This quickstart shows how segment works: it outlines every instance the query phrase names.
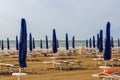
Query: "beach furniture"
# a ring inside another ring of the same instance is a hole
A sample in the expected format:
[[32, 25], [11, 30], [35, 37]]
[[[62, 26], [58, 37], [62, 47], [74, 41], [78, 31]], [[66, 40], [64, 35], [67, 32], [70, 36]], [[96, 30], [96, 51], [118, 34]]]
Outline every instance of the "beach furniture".
[[84, 47], [82, 47], [79, 51], [80, 56], [82, 54], [86, 54], [86, 51]]
[[63, 68], [68, 68], [68, 62], [66, 61], [47, 61], [43, 62], [45, 65], [45, 70], [46, 70], [51, 67], [48, 67], [48, 65], [52, 65], [52, 68], [55, 69], [55, 66], [58, 66], [61, 72]]
[[104, 61], [103, 58], [93, 58], [93, 60], [94, 60], [96, 65], [101, 65], [103, 62]]
[[70, 60], [69, 63], [72, 68], [75, 69], [75, 66], [78, 65], [81, 70], [82, 68], [82, 62], [79, 60]]
[[15, 66], [13, 64], [5, 63], [0, 63], [0, 69], [1, 73], [3, 70], [7, 70], [10, 75], [12, 72], [12, 70]]
[[8, 51], [4, 50], [1, 50], [0, 53], [0, 55], [5, 56], [9, 56], [10, 55]]
[[59, 55], [54, 53], [50, 53], [46, 55], [52, 57], [57, 57]]
[[16, 76], [18, 79], [19, 80], [20, 80], [20, 77], [23, 76], [27, 76], [27, 73], [13, 73], [12, 76]]
[[36, 51], [27, 51], [27, 57], [31, 62], [32, 60], [32, 59], [36, 57], [37, 53], [36, 55]]
[[113, 79], [118, 78], [120, 80], [120, 71], [115, 69], [110, 69], [106, 70], [102, 72], [97, 74], [93, 74], [92, 77], [97, 77], [98, 79], [99, 80], [109, 80], [107, 79], [111, 80], [115, 80]]
[[10, 54], [9, 57], [14, 58], [18, 58], [18, 51], [12, 51], [8, 53]]
[[81, 63], [81, 61], [77, 60], [57, 60], [53, 61], [46, 61], [42, 62], [45, 64], [45, 69], [46, 71], [49, 67], [50, 69], [49, 65], [52, 65], [52, 68], [55, 69], [56, 67], [54, 66], [58, 66], [59, 70], [62, 71], [62, 69], [66, 68], [66, 69], [70, 70], [70, 67], [74, 69], [75, 64], [76, 65], [77, 65], [81, 66], [78, 68], [82, 68]]

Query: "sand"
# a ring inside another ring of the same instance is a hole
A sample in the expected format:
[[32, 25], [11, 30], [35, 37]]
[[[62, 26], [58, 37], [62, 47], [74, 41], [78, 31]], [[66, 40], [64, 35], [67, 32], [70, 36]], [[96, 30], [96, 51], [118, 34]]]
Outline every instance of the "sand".
[[[93, 57], [91, 54], [83, 55], [85, 54], [81, 55], [77, 54], [77, 55], [71, 57], [71, 58], [79, 60], [82, 62], [82, 69], [79, 68], [79, 66], [75, 66], [75, 69], [71, 69], [69, 70], [65, 69], [61, 71], [58, 68], [52, 69], [51, 68], [46, 70], [45, 68], [45, 64], [42, 63], [45, 61], [52, 60], [49, 57], [41, 56], [40, 52], [37, 52], [37, 56], [32, 58], [31, 62], [28, 57], [27, 60], [27, 67], [25, 68], [25, 72], [29, 75], [25, 76], [21, 76], [20, 79], [21, 80], [98, 80], [98, 78], [92, 77], [92, 74], [98, 73], [103, 71], [103, 69], [100, 69], [98, 65], [96, 65], [94, 59], [93, 61]], [[14, 64], [17, 66], [19, 64], [18, 62], [18, 58], [12, 58], [8, 56], [0, 56], [0, 58], [1, 62], [5, 63], [9, 63]], [[8, 71], [7, 70], [5, 71], [0, 72], [0, 80], [17, 80], [17, 77], [16, 76], [8, 75]], [[13, 68], [13, 72], [19, 71], [18, 70], [18, 68]], [[119, 67], [114, 67], [117, 69], [119, 69]], [[117, 80], [119, 79], [114, 79]]]

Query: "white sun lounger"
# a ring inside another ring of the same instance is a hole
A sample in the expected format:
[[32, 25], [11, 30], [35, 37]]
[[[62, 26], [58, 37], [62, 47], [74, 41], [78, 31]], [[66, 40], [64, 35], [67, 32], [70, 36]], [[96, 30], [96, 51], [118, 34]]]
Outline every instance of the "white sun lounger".
[[45, 69], [47, 69], [49, 64], [52, 64], [53, 65], [52, 69], [53, 67], [54, 69], [57, 64], [60, 70], [61, 72], [63, 68], [68, 68], [69, 70], [68, 63], [69, 62], [59, 61], [46, 61], [42, 63], [46, 64], [45, 65]]
[[81, 67], [79, 68], [83, 68], [81, 66], [81, 62], [79, 62], [76, 60], [71, 61], [70, 59], [70, 61], [68, 60], [69, 61], [64, 60], [61, 60], [57, 61], [47, 61], [43, 62], [45, 65], [45, 69], [47, 69], [49, 64], [52, 64], [53, 65], [52, 69], [53, 67], [54, 69], [57, 64], [61, 72], [63, 68], [67, 68], [69, 71], [70, 66], [74, 67], [74, 65], [79, 65]]
[[119, 80], [120, 80], [120, 74], [113, 74], [108, 76], [104, 76], [97, 74], [93, 74], [92, 77], [97, 77], [98, 79], [99, 80], [109, 80], [107, 79], [112, 80], [114, 80], [116, 78]]
[[0, 70], [2, 71], [6, 69], [6, 71], [7, 69], [10, 74], [12, 72], [12, 68], [15, 66], [12, 64], [4, 63], [0, 63], [0, 68], [1, 66]]

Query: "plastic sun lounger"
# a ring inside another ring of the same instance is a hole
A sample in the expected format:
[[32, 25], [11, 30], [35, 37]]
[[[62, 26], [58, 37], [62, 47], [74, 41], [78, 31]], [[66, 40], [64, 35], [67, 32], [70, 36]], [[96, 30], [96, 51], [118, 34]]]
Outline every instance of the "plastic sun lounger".
[[54, 66], [51, 68], [55, 68], [55, 65], [59, 65], [58, 66], [61, 72], [63, 67], [67, 67], [67, 62], [63, 62], [51, 61], [46, 61], [42, 63], [46, 64], [45, 65], [45, 69], [47, 69], [49, 64], [52, 64]]
[[98, 79], [99, 80], [104, 80], [108, 79], [108, 78], [112, 80], [113, 77], [111, 76], [101, 76], [98, 74], [92, 74], [92, 77], [97, 77]]
[[74, 69], [74, 66], [77, 65], [78, 65], [81, 70], [82, 68], [82, 64], [81, 66], [82, 62], [78, 60], [70, 60], [69, 62], [70, 66]]
[[104, 80], [108, 79], [113, 80], [116, 78], [118, 78], [120, 80], [120, 74], [118, 75], [114, 74], [116, 75], [103, 76], [98, 75], [100, 74], [94, 74], [92, 76], [94, 77], [98, 77], [98, 80]]
[[12, 71], [12, 68], [15, 66], [12, 64], [4, 63], [0, 63], [1, 69], [0, 68], [1, 71], [5, 69], [8, 69], [9, 75]]
[[114, 69], [109, 69], [111, 70], [107, 70], [103, 72], [96, 74], [91, 75], [94, 77], [98, 77], [99, 80], [104, 80], [108, 79], [112, 80], [116, 78], [118, 78], [120, 80], [120, 72], [119, 71]]
[[73, 66], [75, 65], [79, 65], [81, 67], [79, 68], [83, 68], [81, 66], [81, 62], [77, 60], [71, 60], [73, 61], [69, 60], [71, 61], [67, 60], [60, 60], [56, 61], [47, 61], [43, 62], [45, 65], [45, 69], [47, 69], [49, 64], [52, 64], [53, 65], [52, 69], [53, 67], [54, 69], [56, 64], [59, 68], [61, 72], [63, 68], [67, 68], [69, 70], [70, 69], [69, 66], [75, 67]]

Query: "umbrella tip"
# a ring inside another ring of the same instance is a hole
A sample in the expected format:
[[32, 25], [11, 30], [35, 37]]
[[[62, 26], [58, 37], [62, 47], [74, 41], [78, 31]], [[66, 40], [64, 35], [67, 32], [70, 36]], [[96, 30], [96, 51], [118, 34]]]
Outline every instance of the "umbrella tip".
[[110, 22], [107, 22], [107, 26], [110, 26]]
[[55, 28], [53, 28], [53, 31], [55, 31]]
[[23, 20], [25, 20], [25, 18], [20, 18]]

